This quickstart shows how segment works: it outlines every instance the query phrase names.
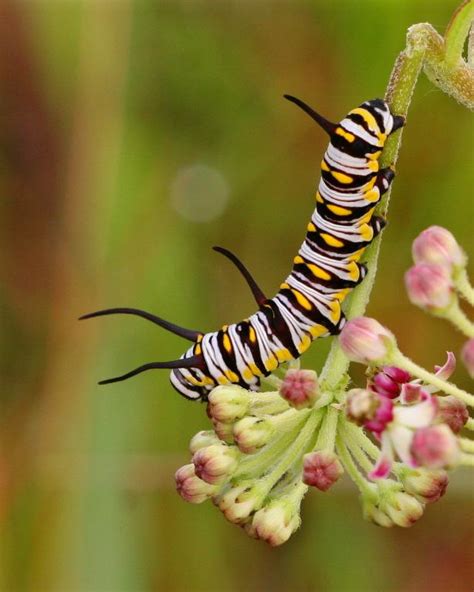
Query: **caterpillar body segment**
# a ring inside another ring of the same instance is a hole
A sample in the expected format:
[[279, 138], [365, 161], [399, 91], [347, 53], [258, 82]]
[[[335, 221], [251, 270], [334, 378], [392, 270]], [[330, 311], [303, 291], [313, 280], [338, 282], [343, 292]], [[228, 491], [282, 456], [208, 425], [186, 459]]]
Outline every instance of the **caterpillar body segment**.
[[404, 125], [404, 118], [391, 113], [386, 102], [380, 99], [367, 101], [351, 111], [337, 124], [328, 121], [299, 99], [286, 95], [287, 99], [301, 107], [331, 138], [321, 163], [321, 178], [315, 198], [316, 206], [307, 228], [306, 236], [293, 262], [292, 270], [272, 299], [267, 298], [242, 262], [231, 252], [221, 247], [213, 248], [233, 262], [246, 280], [259, 308], [248, 318], [210, 333], [203, 333], [182, 328], [144, 311], [126, 308], [105, 309], [80, 318], [88, 318], [110, 314], [136, 314], [194, 342], [179, 360], [146, 364], [122, 376], [101, 383], [117, 382], [153, 368], [170, 368], [170, 382], [178, 392], [189, 399], [206, 400], [210, 391], [217, 385], [233, 383], [258, 391], [261, 378], [269, 375], [280, 365], [301, 356], [315, 339], [339, 333], [346, 322], [340, 306], [348, 293], [364, 279], [367, 270], [360, 261], [365, 249], [383, 229], [386, 220], [374, 214], [375, 207], [392, 182], [395, 174], [391, 168], [380, 169], [380, 159], [387, 137]]

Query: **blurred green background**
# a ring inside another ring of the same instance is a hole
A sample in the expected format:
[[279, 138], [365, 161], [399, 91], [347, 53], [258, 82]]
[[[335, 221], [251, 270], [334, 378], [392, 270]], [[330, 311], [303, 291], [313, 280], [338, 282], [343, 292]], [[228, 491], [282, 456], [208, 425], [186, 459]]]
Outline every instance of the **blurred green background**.
[[[383, 530], [363, 521], [355, 487], [348, 480], [327, 494], [312, 492], [304, 502], [302, 529], [282, 548], [270, 549], [225, 521], [210, 502], [197, 507], [184, 503], [174, 491], [173, 471], [188, 460], [187, 445], [192, 434], [209, 426], [204, 406], [184, 400], [171, 389], [166, 372], [152, 372], [120, 384], [98, 388], [96, 380], [121, 373], [147, 361], [171, 359], [183, 352], [183, 341], [137, 319], [120, 316], [78, 324], [78, 315], [104, 307], [129, 305], [149, 310], [189, 327], [210, 330], [253, 313], [252, 299], [241, 277], [211, 246], [217, 243], [237, 251], [269, 293], [276, 291], [303, 237], [327, 139], [312, 121], [281, 97], [286, 92], [299, 96], [335, 121], [363, 100], [382, 95], [397, 53], [403, 48], [408, 25], [428, 21], [443, 32], [457, 0], [169, 1], [107, 0], [15, 2], [3, 0], [0, 9], [0, 122], [2, 365], [0, 432], [0, 590], [39, 592], [198, 591], [372, 592], [465, 591], [473, 589], [472, 482], [468, 472], [456, 471], [446, 498], [431, 507], [412, 529]], [[411, 106], [382, 251], [380, 270], [368, 312], [396, 331], [402, 350], [427, 367], [444, 360], [446, 348], [458, 352], [463, 340], [450, 327], [410, 306], [403, 289], [403, 274], [410, 264], [410, 241], [431, 223], [448, 226], [469, 251], [472, 246], [472, 125], [468, 111], [421, 77]], [[321, 339], [304, 358], [303, 365], [320, 369], [331, 341]], [[461, 387], [470, 388], [461, 366], [454, 377]]]

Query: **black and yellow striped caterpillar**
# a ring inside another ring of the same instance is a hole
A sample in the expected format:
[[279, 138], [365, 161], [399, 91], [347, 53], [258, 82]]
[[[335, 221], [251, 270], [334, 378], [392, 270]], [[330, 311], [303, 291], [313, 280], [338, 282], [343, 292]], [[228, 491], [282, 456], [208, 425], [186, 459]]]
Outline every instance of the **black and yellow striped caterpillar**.
[[297, 98], [285, 95], [313, 118], [330, 135], [330, 142], [321, 164], [322, 175], [316, 197], [316, 208], [308, 225], [306, 237], [294, 261], [293, 269], [274, 298], [266, 298], [249, 272], [234, 254], [223, 248], [214, 247], [235, 264], [246, 280], [259, 307], [258, 311], [246, 319], [209, 333], [184, 329], [147, 312], [131, 308], [112, 308], [84, 315], [81, 319], [120, 313], [140, 316], [192, 342], [192, 346], [176, 361], [147, 363], [124, 375], [106, 380], [102, 384], [124, 380], [150, 369], [165, 368], [172, 369], [170, 380], [175, 389], [187, 398], [206, 400], [209, 393], [216, 385], [233, 383], [255, 390], [259, 387], [261, 377], [268, 376], [281, 364], [300, 357], [315, 338], [340, 333], [345, 321], [340, 305], [346, 296], [365, 277], [366, 269], [359, 261], [365, 249], [384, 226], [384, 220], [373, 214], [375, 207], [393, 179], [394, 173], [391, 168], [379, 169], [379, 160], [387, 137], [404, 125], [404, 117], [392, 115], [386, 102], [380, 99], [371, 100], [354, 109], [338, 124], [331, 123]]

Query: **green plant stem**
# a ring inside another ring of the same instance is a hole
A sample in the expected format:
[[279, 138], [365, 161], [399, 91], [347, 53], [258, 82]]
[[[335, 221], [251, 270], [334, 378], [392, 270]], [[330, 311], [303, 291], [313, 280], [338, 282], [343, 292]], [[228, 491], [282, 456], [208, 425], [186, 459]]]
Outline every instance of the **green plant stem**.
[[329, 406], [320, 429], [314, 450], [327, 450], [334, 451], [337, 426], [340, 413], [335, 409]]
[[352, 423], [353, 422], [346, 421], [344, 425], [345, 431], [349, 433], [352, 439], [360, 445], [365, 451], [370, 456], [375, 460], [377, 460], [380, 454], [380, 450], [367, 436], [364, 432], [362, 428]]
[[373, 470], [373, 465], [366, 455], [366, 454], [361, 447], [358, 440], [354, 435], [352, 431], [347, 429], [347, 421], [343, 423], [342, 434], [349, 447], [351, 453], [357, 462], [364, 471], [368, 473]]
[[260, 450], [258, 452], [244, 456], [232, 478], [234, 479], [248, 478], [261, 475], [266, 471], [268, 467], [273, 465], [279, 457], [291, 444], [294, 440], [302, 424], [309, 414], [310, 410], [303, 410], [292, 417], [293, 425], [287, 425], [285, 432], [271, 439], [269, 443]]
[[469, 338], [474, 338], [474, 324], [470, 321], [462, 310], [459, 306], [456, 298], [451, 306], [442, 313], [438, 315], [452, 323], [459, 331]]
[[361, 493], [372, 497], [374, 493], [372, 485], [365, 479], [359, 471], [342, 438], [339, 435], [336, 439], [336, 445], [338, 454], [347, 472], [356, 485], [360, 489]]
[[462, 450], [466, 452], [474, 453], [474, 441], [466, 438], [459, 438], [459, 442]]
[[465, 268], [462, 268], [454, 277], [454, 285], [456, 289], [463, 298], [472, 306], [474, 306], [474, 289], [471, 285]]
[[460, 60], [462, 60], [463, 49], [474, 18], [474, 2], [471, 0], [467, 0], [457, 8], [447, 27], [445, 35], [445, 62], [447, 67], [452, 67], [457, 65]]
[[270, 491], [272, 487], [276, 484], [283, 474], [292, 466], [295, 461], [298, 461], [304, 452], [309, 440], [316, 429], [321, 417], [320, 412], [312, 410], [296, 438], [270, 472], [265, 477], [260, 480], [259, 485], [265, 491]]

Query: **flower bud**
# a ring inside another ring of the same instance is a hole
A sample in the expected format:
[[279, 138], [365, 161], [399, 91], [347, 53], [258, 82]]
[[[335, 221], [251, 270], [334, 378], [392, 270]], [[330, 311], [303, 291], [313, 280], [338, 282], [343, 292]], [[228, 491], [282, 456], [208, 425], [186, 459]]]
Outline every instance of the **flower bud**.
[[445, 309], [452, 303], [454, 296], [453, 286], [449, 269], [440, 265], [425, 263], [420, 263], [410, 268], [405, 275], [405, 282], [408, 295], [411, 302], [423, 309], [430, 311], [441, 311]]
[[247, 412], [251, 403], [251, 394], [246, 390], [239, 386], [233, 385], [227, 385], [214, 388], [209, 395], [207, 408], [209, 417], [217, 421], [227, 423], [231, 423], [244, 416]]
[[394, 523], [390, 517], [381, 509], [379, 505], [372, 500], [367, 498], [363, 498], [363, 514], [365, 519], [379, 526], [383, 527], [388, 528], [392, 527]]
[[238, 466], [238, 458], [239, 454], [235, 447], [230, 447], [223, 444], [215, 444], [199, 449], [194, 455], [192, 460], [195, 468], [196, 475], [204, 481], [210, 484], [220, 484], [229, 478]]
[[464, 364], [470, 377], [474, 379], [474, 338], [470, 338], [464, 345], [461, 352], [461, 357]]
[[424, 503], [433, 503], [439, 500], [445, 493], [449, 482], [447, 473], [443, 470], [430, 470], [422, 468], [416, 469], [405, 469], [400, 475], [400, 479], [406, 492], [411, 494]]
[[233, 425], [233, 436], [237, 445], [242, 452], [249, 454], [254, 452], [258, 449], [267, 444], [274, 431], [274, 426], [268, 419], [251, 416], [246, 416]]
[[401, 491], [396, 491], [385, 497], [383, 503], [381, 504], [383, 509], [393, 522], [400, 527], [410, 527], [422, 516], [424, 509], [424, 505], [412, 495]]
[[313, 486], [322, 491], [327, 491], [340, 477], [343, 473], [343, 467], [335, 453], [329, 450], [319, 450], [306, 454], [303, 458], [303, 482], [309, 486]]
[[451, 232], [444, 228], [439, 226], [431, 226], [422, 232], [414, 241], [412, 247], [412, 252], [415, 263], [427, 263], [448, 266], [461, 267], [466, 265], [466, 256], [454, 237]]
[[257, 511], [253, 517], [251, 529], [256, 537], [267, 542], [272, 546], [277, 546], [282, 544], [288, 540], [293, 533], [299, 526], [301, 522], [299, 515], [294, 513], [291, 509], [290, 505], [283, 501], [275, 500], [268, 505]]
[[352, 389], [347, 393], [346, 408], [346, 414], [349, 420], [359, 425], [362, 425], [375, 433], [379, 434], [384, 431], [386, 425], [393, 420], [393, 403], [388, 397], [381, 396], [374, 392], [366, 389]]
[[319, 395], [319, 387], [316, 372], [311, 370], [291, 369], [287, 371], [280, 388], [280, 394], [289, 404], [298, 409], [311, 406]]
[[392, 399], [398, 397], [401, 389], [401, 385], [409, 382], [411, 378], [408, 372], [400, 368], [393, 366], [385, 366], [373, 376], [371, 386], [376, 392], [384, 396]]
[[176, 471], [175, 476], [176, 488], [181, 497], [188, 502], [197, 504], [201, 503], [216, 493], [217, 489], [216, 487], [205, 482], [195, 475], [195, 468], [193, 464], [188, 464], [181, 467]]
[[228, 521], [238, 524], [242, 524], [247, 520], [252, 512], [260, 507], [262, 500], [255, 486], [252, 487], [244, 484], [231, 487], [222, 494], [216, 502], [219, 508], [223, 513]]
[[220, 441], [215, 432], [210, 430], [207, 431], [203, 430], [194, 435], [190, 442], [189, 447], [190, 453], [193, 454], [200, 449], [214, 444], [218, 444]]
[[226, 423], [222, 422], [212, 419], [213, 428], [217, 436], [220, 440], [230, 444], [234, 443], [233, 432], [233, 423]]
[[414, 434], [411, 445], [410, 451], [415, 461], [421, 466], [433, 469], [440, 469], [454, 465], [458, 459], [460, 452], [457, 438], [446, 424], [441, 424], [418, 429]]
[[437, 416], [436, 415], [437, 420], [448, 425], [454, 434], [459, 434], [469, 418], [469, 413], [466, 404], [453, 395], [441, 396], [437, 398], [438, 405]]
[[346, 323], [339, 337], [340, 344], [343, 351], [348, 358], [353, 361], [368, 365], [381, 364], [385, 361], [389, 353], [396, 347], [396, 343], [394, 335], [387, 329], [374, 319], [366, 317], [359, 317]]

